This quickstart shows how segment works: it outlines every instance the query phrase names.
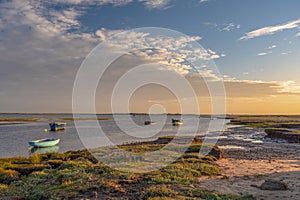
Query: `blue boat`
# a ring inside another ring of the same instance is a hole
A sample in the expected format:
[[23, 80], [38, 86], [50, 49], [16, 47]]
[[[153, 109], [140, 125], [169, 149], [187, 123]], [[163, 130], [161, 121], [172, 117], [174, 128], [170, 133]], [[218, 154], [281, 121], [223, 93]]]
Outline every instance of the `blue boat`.
[[50, 129], [50, 131], [53, 131], [64, 130], [66, 126], [66, 123], [64, 122], [52, 122], [54, 123], [49, 123]]
[[57, 145], [60, 141], [60, 139], [54, 138], [44, 138], [46, 139], [42, 139], [33, 141], [29, 141], [28, 144], [33, 147], [49, 147]]

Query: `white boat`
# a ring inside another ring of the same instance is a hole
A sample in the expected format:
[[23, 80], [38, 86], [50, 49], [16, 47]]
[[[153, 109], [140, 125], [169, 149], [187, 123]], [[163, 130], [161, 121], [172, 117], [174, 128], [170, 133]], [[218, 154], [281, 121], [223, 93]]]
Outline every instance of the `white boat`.
[[44, 138], [46, 139], [42, 139], [33, 141], [29, 141], [28, 144], [33, 147], [49, 147], [57, 145], [60, 141], [60, 139], [54, 138]]

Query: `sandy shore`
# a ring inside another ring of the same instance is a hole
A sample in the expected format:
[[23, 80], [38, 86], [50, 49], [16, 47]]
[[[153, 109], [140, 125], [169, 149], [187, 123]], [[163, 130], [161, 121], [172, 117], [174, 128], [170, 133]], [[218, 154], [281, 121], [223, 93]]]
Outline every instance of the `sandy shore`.
[[[300, 199], [300, 144], [276, 143], [272, 143], [254, 144], [249, 142], [233, 140], [228, 141], [220, 140], [218, 143], [222, 145], [236, 145], [246, 148], [244, 149], [229, 149], [225, 150], [225, 158], [217, 161], [217, 164], [221, 171], [221, 175], [213, 178], [205, 177], [199, 179], [199, 183], [203, 188], [221, 193], [246, 194], [252, 195], [257, 199], [268, 199], [272, 200], [277, 199], [289, 199], [296, 200]], [[289, 188], [286, 190], [262, 190], [260, 187], [266, 180], [272, 180], [280, 182], [286, 185]]]
[[[201, 186], [206, 189], [210, 190], [210, 189], [214, 188], [213, 191], [226, 194], [226, 193], [239, 194], [248, 194], [252, 195], [258, 199], [268, 199], [272, 200], [277, 199], [287, 199], [298, 200], [300, 195], [300, 164], [299, 160], [276, 160], [271, 162], [264, 160], [255, 160], [257, 161], [245, 160], [234, 159], [228, 158], [230, 159], [223, 159], [217, 162], [221, 170], [222, 175], [228, 176], [228, 179], [224, 179], [223, 176], [218, 177], [214, 178], [210, 178], [204, 177], [199, 180]], [[262, 190], [258, 187], [267, 179], [282, 181], [288, 185], [288, 190], [270, 190]]]

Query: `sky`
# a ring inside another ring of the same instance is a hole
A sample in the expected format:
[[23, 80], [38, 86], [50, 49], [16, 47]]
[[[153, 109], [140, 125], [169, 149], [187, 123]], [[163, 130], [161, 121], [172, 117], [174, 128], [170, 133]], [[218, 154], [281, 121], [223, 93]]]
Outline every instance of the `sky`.
[[[208, 80], [211, 84], [223, 82], [226, 94], [226, 113], [233, 114], [300, 114], [300, 12], [300, 2], [296, 0], [277, 1], [269, 0], [262, 1], [256, 0], [155, 0], [149, 1], [141, 0], [0, 0], [0, 112], [72, 112], [72, 95], [76, 74], [89, 54], [97, 45], [110, 40], [114, 35], [137, 28], [156, 27], [176, 31], [186, 35], [186, 37], [165, 38], [158, 43], [158, 39], [145, 33], [127, 34], [123, 41], [113, 42], [114, 48], [124, 48], [137, 43], [136, 37], [144, 43], [139, 46], [144, 49], [124, 56], [114, 62], [98, 85], [95, 103], [97, 113], [111, 113], [111, 97], [114, 84], [135, 65], [156, 62], [159, 66], [163, 65], [174, 70], [185, 77], [196, 91], [196, 98], [201, 108], [201, 113], [208, 113], [212, 112], [211, 97], [203, 79]], [[181, 111], [175, 92], [168, 88], [156, 85], [140, 87], [129, 100], [129, 112], [147, 112], [151, 109], [173, 113]], [[197, 57], [209, 66], [195, 66], [202, 70], [195, 73], [187, 63]], [[194, 42], [199, 43], [203, 48], [190, 48], [183, 51], [182, 47]], [[161, 51], [145, 50], [146, 42], [159, 48]], [[122, 96], [116, 102], [119, 112], [123, 111]], [[192, 113], [195, 108], [191, 107], [186, 111]], [[218, 70], [209, 69], [215, 64]], [[190, 99], [189, 95], [180, 99]]]

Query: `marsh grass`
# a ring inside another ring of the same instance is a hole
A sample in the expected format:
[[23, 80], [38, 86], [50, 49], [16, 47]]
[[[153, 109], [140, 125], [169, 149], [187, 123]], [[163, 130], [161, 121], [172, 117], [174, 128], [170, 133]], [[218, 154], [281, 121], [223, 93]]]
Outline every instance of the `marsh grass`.
[[267, 122], [251, 121], [246, 121], [240, 120], [242, 121], [232, 121], [227, 124], [232, 125], [242, 125], [256, 128], [260, 128], [261, 126], [261, 128], [273, 126], [277, 124], [276, 122]]
[[[56, 199], [93, 199], [97, 198], [106, 199], [110, 198], [135, 199], [197, 199], [207, 197], [210, 199], [240, 199], [241, 197], [229, 195], [225, 196], [202, 190], [185, 189], [191, 184], [198, 188], [202, 187], [197, 183], [198, 178], [202, 176], [213, 176], [218, 174], [219, 170], [212, 160], [197, 157], [197, 152], [200, 147], [193, 146], [192, 150], [180, 157], [174, 162], [167, 166], [159, 170], [141, 174], [137, 174], [128, 172], [122, 172], [109, 167], [98, 161], [87, 151], [71, 151], [63, 154], [53, 153], [34, 155], [28, 158], [14, 158], [0, 159], [0, 199], [3, 197], [18, 197], [25, 200]], [[142, 154], [149, 151], [162, 148], [163, 144], [147, 144], [126, 145], [121, 147], [125, 150], [132, 151]], [[107, 149], [103, 149], [107, 156], [111, 156]]]
[[178, 192], [174, 191], [171, 187], [163, 184], [164, 185], [152, 185], [146, 188], [143, 193], [143, 198], [146, 199], [152, 199], [156, 197], [164, 198], [165, 197], [174, 197], [178, 196]]
[[186, 196], [192, 197], [196, 197], [197, 199], [201, 199], [218, 200], [253, 200], [254, 198], [254, 197], [249, 195], [243, 196], [234, 195], [230, 194], [217, 194], [213, 192], [201, 189], [202, 188], [197, 188], [199, 189], [190, 189], [185, 191]]
[[228, 123], [231, 125], [242, 125], [259, 128], [260, 127], [264, 128], [267, 127], [274, 127], [281, 124], [299, 124], [300, 122], [300, 116], [268, 116], [270, 115], [263, 116], [265, 115], [257, 116], [248, 116], [244, 115], [246, 116], [233, 116], [230, 122]]
[[0, 122], [36, 122], [40, 120], [37, 118], [0, 118]]
[[94, 120], [101, 121], [112, 120], [112, 118], [61, 118], [61, 120], [68, 121], [72, 121], [79, 120], [77, 121], [90, 120]]

